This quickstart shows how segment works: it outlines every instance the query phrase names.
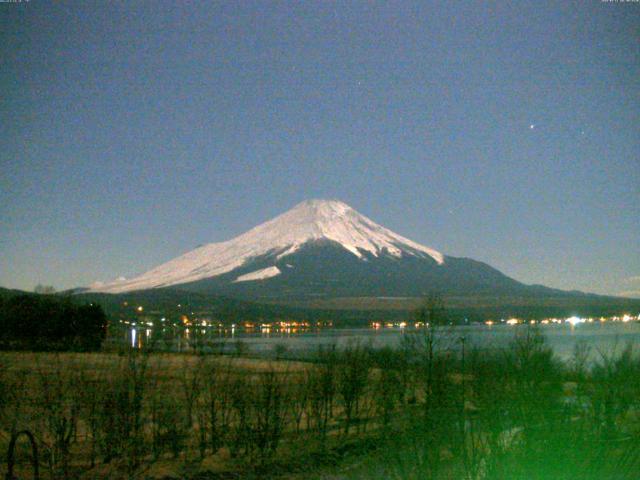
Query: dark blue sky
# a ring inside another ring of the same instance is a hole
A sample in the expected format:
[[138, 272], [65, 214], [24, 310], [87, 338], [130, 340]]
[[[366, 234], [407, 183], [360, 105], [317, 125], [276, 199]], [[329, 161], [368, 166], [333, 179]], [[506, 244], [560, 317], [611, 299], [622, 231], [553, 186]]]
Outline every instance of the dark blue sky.
[[523, 282], [603, 293], [640, 292], [640, 5], [591, 1], [467, 3], [449, 2], [227, 2], [33, 2], [0, 4], [0, 125], [0, 286], [31, 289], [39, 282], [65, 288], [141, 272], [203, 243], [226, 240], [308, 198], [337, 198], [400, 234], [449, 254], [482, 260]]

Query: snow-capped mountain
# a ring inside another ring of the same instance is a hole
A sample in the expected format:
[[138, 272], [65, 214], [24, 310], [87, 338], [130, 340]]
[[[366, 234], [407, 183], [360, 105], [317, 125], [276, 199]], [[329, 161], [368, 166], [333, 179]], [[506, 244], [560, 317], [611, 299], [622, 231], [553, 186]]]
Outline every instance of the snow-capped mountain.
[[[244, 266], [261, 257], [268, 256], [273, 258], [274, 263], [297, 252], [304, 246], [316, 242], [330, 242], [351, 253], [355, 258], [366, 261], [369, 256], [377, 257], [384, 255], [398, 258], [405, 257], [430, 258], [438, 264], [444, 264], [444, 255], [437, 251], [414, 242], [379, 225], [342, 202], [331, 200], [309, 200], [299, 204], [287, 212], [229, 241], [204, 245], [130, 280], [122, 280], [94, 287], [93, 291], [116, 293], [185, 284], [222, 275]], [[264, 280], [282, 274], [276, 264], [236, 276], [232, 282]]]
[[92, 285], [91, 292], [119, 293], [168, 288], [254, 300], [282, 301], [348, 297], [415, 297], [433, 293], [448, 295], [539, 295], [541, 287], [530, 287], [510, 278], [486, 264], [471, 259], [446, 256], [436, 250], [414, 242], [379, 225], [342, 202], [331, 200], [311, 200], [300, 203], [287, 212], [228, 241], [204, 245], [131, 279]]
[[403, 237], [381, 226], [340, 201], [310, 200], [299, 204], [289, 211], [228, 241], [204, 245], [131, 279], [122, 278], [107, 284], [97, 283], [78, 294], [99, 302], [120, 306], [125, 298], [134, 303], [144, 302], [165, 309], [182, 302], [213, 309], [220, 318], [278, 318], [283, 315], [304, 318], [310, 315], [333, 316], [340, 310], [343, 321], [359, 317], [357, 311], [380, 308], [387, 319], [387, 308], [409, 308], [420, 297], [435, 293], [459, 303], [458, 315], [464, 318], [475, 315], [478, 319], [509, 316], [514, 314], [555, 316], [580, 312], [590, 315], [610, 314], [620, 309], [620, 299], [553, 289], [538, 285], [524, 285], [486, 264], [472, 259], [452, 257]]

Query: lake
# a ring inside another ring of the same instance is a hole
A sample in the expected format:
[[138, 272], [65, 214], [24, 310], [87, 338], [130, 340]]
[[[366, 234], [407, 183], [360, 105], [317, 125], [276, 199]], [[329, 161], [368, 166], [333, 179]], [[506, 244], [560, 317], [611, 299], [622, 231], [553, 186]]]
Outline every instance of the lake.
[[[153, 329], [133, 329], [125, 331], [126, 342], [138, 347], [148, 344], [152, 338], [156, 338], [155, 345], [159, 350], [182, 351], [192, 350], [193, 345], [199, 345], [203, 351], [218, 351], [231, 352], [240, 348], [246, 353], [266, 356], [287, 354], [298, 357], [314, 353], [321, 346], [345, 346], [351, 341], [375, 347], [395, 347], [400, 345], [404, 336], [420, 334], [420, 329], [395, 327], [378, 329], [361, 327], [357, 328], [329, 328], [301, 330], [281, 329], [259, 329], [253, 332], [232, 328], [221, 329], [214, 328], [171, 329], [169, 333], [154, 335]], [[640, 346], [640, 322], [596, 322], [573, 325], [566, 323], [537, 326], [557, 355], [564, 359], [570, 358], [577, 344], [584, 343], [591, 347], [590, 358], [595, 359], [602, 353], [610, 353], [620, 350], [629, 343]], [[441, 345], [446, 348], [458, 348], [463, 337], [467, 346], [476, 346], [481, 348], [504, 347], [519, 333], [525, 333], [528, 325], [478, 325], [441, 327], [438, 336]]]

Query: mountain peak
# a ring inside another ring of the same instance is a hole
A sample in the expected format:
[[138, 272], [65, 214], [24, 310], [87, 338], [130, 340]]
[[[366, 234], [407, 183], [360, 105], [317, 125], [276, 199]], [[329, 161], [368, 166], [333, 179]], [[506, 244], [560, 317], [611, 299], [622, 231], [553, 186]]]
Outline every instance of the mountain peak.
[[303, 212], [309, 216], [328, 217], [337, 217], [342, 216], [350, 212], [356, 212], [353, 208], [341, 201], [333, 199], [310, 199], [302, 202], [293, 207], [289, 212]]
[[[317, 241], [331, 241], [362, 259], [366, 253], [376, 257], [384, 254], [396, 257], [411, 256], [434, 259], [438, 265], [444, 263], [444, 256], [439, 252], [414, 242], [383, 227], [362, 215], [345, 203], [338, 200], [313, 199], [299, 203], [290, 210], [264, 223], [229, 241], [204, 245], [131, 280], [105, 285], [97, 290], [113, 293], [181, 284], [220, 275], [246, 265], [260, 257], [271, 256], [274, 262], [299, 250], [303, 245]], [[275, 274], [275, 268], [268, 272]]]
[[305, 207], [326, 207], [337, 208], [342, 207], [346, 208], [351, 209], [351, 207], [345, 203], [338, 199], [312, 198], [314, 199], [306, 199], [294, 206], [291, 210], [298, 208]]

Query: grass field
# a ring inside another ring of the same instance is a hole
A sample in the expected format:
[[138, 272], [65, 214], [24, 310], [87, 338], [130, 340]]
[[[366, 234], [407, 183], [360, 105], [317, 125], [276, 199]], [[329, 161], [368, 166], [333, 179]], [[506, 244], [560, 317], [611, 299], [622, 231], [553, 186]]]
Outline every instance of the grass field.
[[[41, 478], [335, 478], [598, 479], [633, 479], [640, 469], [640, 359], [631, 346], [615, 354], [601, 356], [596, 365], [586, 365], [587, 349], [582, 345], [569, 363], [558, 362], [535, 329], [516, 337], [505, 350], [455, 350], [448, 348], [461, 339], [435, 337], [429, 329], [408, 337], [401, 348], [376, 350], [354, 343], [341, 350], [325, 349], [309, 362], [276, 361], [229, 356], [160, 354], [130, 350], [118, 353], [0, 353], [0, 474], [7, 475], [9, 442], [13, 433], [27, 429], [36, 440]], [[14, 474], [19, 478], [32, 478], [33, 465], [25, 435], [17, 443]]]

